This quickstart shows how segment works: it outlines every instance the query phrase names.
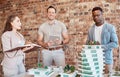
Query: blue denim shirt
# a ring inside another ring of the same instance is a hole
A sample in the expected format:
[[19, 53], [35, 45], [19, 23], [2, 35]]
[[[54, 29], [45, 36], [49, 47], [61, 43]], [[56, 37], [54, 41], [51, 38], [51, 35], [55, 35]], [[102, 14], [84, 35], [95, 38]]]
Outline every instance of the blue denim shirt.
[[[103, 26], [101, 36], [101, 43], [103, 46], [105, 54], [105, 63], [108, 64], [112, 64], [113, 62], [113, 54], [112, 50], [113, 48], [117, 48], [118, 46], [118, 39], [115, 28], [114, 26], [106, 22], [103, 24]], [[96, 40], [95, 39], [95, 34], [94, 36], [95, 32], [94, 34], [95, 28], [95, 23], [90, 29], [88, 32], [88, 35], [87, 42], [91, 40], [92, 41]]]

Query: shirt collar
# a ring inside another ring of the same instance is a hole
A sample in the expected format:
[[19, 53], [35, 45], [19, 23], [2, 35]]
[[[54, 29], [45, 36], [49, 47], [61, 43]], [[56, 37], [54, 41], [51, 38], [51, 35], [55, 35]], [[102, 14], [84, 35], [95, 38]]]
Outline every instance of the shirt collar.
[[56, 22], [56, 20], [51, 21], [53, 22], [48, 21], [47, 23], [50, 25], [54, 25]]

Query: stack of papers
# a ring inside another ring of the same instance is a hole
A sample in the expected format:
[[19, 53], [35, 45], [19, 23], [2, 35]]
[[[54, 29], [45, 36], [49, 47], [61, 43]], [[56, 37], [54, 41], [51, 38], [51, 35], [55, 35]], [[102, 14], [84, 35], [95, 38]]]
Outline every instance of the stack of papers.
[[[33, 48], [35, 49], [40, 48], [41, 48], [41, 46], [36, 44], [27, 44], [25, 45], [13, 48], [9, 50], [4, 51], [7, 52], [11, 52], [22, 49], [27, 47], [34, 46]], [[28, 52], [27, 50], [26, 52]]]

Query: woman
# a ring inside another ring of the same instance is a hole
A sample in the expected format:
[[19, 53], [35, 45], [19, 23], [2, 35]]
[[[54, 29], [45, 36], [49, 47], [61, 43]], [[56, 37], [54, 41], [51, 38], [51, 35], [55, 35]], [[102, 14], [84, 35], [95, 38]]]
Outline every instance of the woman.
[[19, 17], [15, 15], [10, 15], [12, 16], [9, 16], [6, 22], [6, 26], [5, 26], [1, 39], [2, 37], [2, 44], [3, 48], [4, 56], [3, 60], [1, 64], [3, 67], [4, 77], [17, 77], [17, 75], [24, 73], [25, 73], [25, 67], [23, 62], [24, 58], [24, 53], [22, 53], [26, 50], [33, 48], [32, 46], [28, 48], [27, 48], [24, 50], [21, 49], [15, 50], [11, 52], [8, 52], [6, 51], [16, 47], [23, 46], [25, 44], [25, 40], [23, 36], [22, 37], [22, 33], [21, 35], [17, 30], [20, 30], [21, 28], [21, 23]]

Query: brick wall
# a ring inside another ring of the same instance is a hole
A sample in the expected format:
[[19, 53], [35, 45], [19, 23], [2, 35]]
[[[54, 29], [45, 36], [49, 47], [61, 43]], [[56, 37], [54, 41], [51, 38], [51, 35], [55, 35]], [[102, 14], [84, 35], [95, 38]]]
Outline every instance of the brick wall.
[[[46, 8], [50, 5], [54, 5], [57, 9], [57, 14], [58, 12], [57, 19], [58, 19], [66, 24], [68, 31], [70, 35], [70, 39], [71, 39], [69, 44], [65, 51], [66, 55], [66, 61], [68, 64], [72, 64], [77, 66], [77, 58], [78, 54], [80, 51], [82, 46], [85, 42], [86, 40], [87, 32], [89, 28], [93, 22], [91, 14], [91, 9], [95, 6], [101, 6], [104, 10], [104, 14], [106, 21], [110, 22], [110, 23], [115, 25], [119, 39], [120, 39], [120, 21], [119, 23], [120, 17], [120, 0], [0, 0], [0, 35], [1, 35], [3, 28], [5, 24], [6, 18], [11, 14], [18, 14], [21, 20], [22, 24], [22, 28], [21, 32], [25, 37], [28, 40], [30, 40], [36, 44], [37, 32], [39, 25], [46, 21]], [[36, 67], [37, 63], [37, 52], [34, 52], [26, 54], [26, 68]], [[114, 50], [115, 54], [114, 53], [115, 66], [119, 65], [118, 64], [118, 49], [116, 49]], [[42, 61], [42, 60], [43, 59], [39, 60]], [[1, 57], [0, 60], [1, 62]], [[1, 72], [1, 67], [0, 70]], [[120, 45], [120, 42], [119, 43]]]

